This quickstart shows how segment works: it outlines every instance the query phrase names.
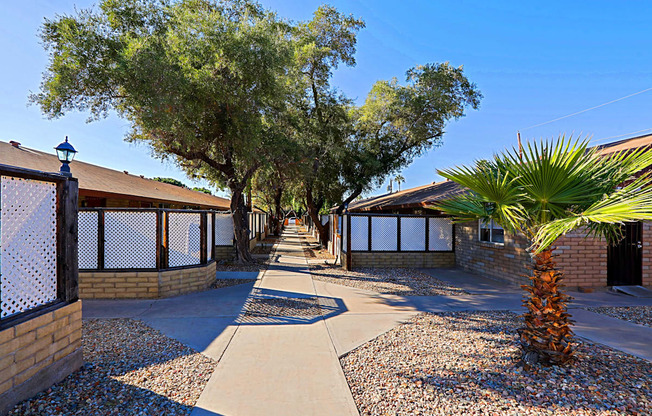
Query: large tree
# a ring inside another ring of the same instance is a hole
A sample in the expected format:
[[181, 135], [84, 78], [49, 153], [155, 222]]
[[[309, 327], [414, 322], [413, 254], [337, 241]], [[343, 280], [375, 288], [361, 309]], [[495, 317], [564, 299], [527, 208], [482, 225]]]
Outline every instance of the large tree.
[[294, 97], [292, 104], [296, 112], [298, 127], [302, 133], [297, 137], [304, 157], [298, 167], [299, 196], [305, 203], [307, 212], [318, 229], [322, 244], [327, 241], [328, 232], [318, 216], [326, 204], [339, 202], [343, 191], [340, 179], [340, 170], [343, 152], [347, 149], [346, 142], [350, 129], [348, 110], [351, 102], [331, 86], [332, 72], [342, 64], [349, 66], [355, 66], [356, 32], [365, 26], [362, 20], [342, 13], [330, 6], [320, 6], [315, 12], [312, 19], [297, 25], [294, 32], [296, 50], [294, 63], [300, 90]]
[[465, 77], [462, 67], [454, 67], [447, 63], [440, 63], [416, 66], [406, 72], [406, 85], [402, 85], [395, 79], [375, 83], [362, 106], [352, 108], [350, 116], [353, 122], [353, 133], [347, 143], [348, 151], [341, 167], [342, 180], [350, 192], [338, 209], [340, 214], [348, 204], [364, 192], [382, 184], [387, 177], [408, 165], [416, 158], [432, 148], [442, 144], [445, 126], [448, 121], [464, 117], [466, 107], [477, 109], [482, 97], [476, 86]]
[[41, 37], [50, 57], [40, 91], [30, 97], [52, 119], [73, 110], [90, 111], [93, 119], [105, 117], [112, 109], [131, 123], [127, 140], [147, 143], [160, 158], [171, 158], [190, 174], [203, 177], [230, 191], [236, 245], [239, 261], [250, 261], [246, 209], [243, 192], [256, 170], [263, 164], [278, 135], [274, 133], [273, 115], [282, 112], [286, 101], [288, 68], [292, 58], [289, 27], [272, 13], [250, 0], [102, 0], [98, 9], [84, 10], [46, 20], [41, 29]]
[[528, 250], [532, 256], [532, 271], [529, 285], [521, 286], [527, 291], [525, 325], [520, 334], [524, 361], [528, 364], [538, 361], [549, 364], [563, 364], [572, 359], [574, 351], [570, 317], [565, 305], [569, 298], [562, 290], [563, 272], [557, 268], [554, 258], [555, 241], [565, 233], [582, 227], [589, 236], [604, 238], [612, 244], [622, 238], [621, 225], [626, 221], [652, 220], [652, 188], [649, 171], [640, 174], [652, 164], [652, 151], [646, 150], [624, 151], [605, 156], [600, 155], [596, 148], [587, 148], [588, 141], [573, 141], [562, 137], [556, 141], [543, 141], [527, 145], [522, 153], [517, 149], [508, 150], [495, 156], [493, 160], [481, 160], [473, 166], [465, 166], [439, 171], [441, 175], [467, 188], [469, 192], [437, 204], [436, 208], [453, 216], [457, 222], [494, 220], [507, 231], [524, 235], [531, 244]]

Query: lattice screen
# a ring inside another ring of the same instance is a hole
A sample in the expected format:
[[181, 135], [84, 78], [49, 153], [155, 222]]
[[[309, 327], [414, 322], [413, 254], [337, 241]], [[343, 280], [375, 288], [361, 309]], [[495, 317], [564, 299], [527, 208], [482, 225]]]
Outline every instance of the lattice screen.
[[105, 211], [105, 267], [110, 269], [135, 268], [156, 268], [156, 242], [157, 226], [156, 221], [157, 217], [155, 212], [113, 211]]
[[429, 251], [452, 251], [453, 247], [453, 225], [450, 218], [429, 218]]
[[324, 225], [328, 223], [329, 221], [329, 215], [322, 215], [321, 218], [321, 224]]
[[343, 225], [341, 226], [342, 232], [342, 252], [346, 252], [348, 248], [348, 236], [347, 223], [348, 223], [347, 219], [348, 215], [344, 215], [340, 217], [342, 220], [341, 224]]
[[368, 232], [368, 217], [351, 216], [351, 247], [352, 251], [355, 250], [367, 251], [369, 249], [368, 244], [369, 237]]
[[372, 251], [397, 251], [397, 217], [377, 217], [372, 217]]
[[215, 214], [215, 246], [229, 246], [233, 244], [233, 222], [231, 214]]
[[1, 221], [0, 238], [1, 253], [0, 258], [0, 318], [4, 318], [57, 300], [57, 262], [56, 239], [56, 184], [48, 182], [3, 176], [0, 179], [0, 217]]
[[425, 251], [426, 247], [425, 240], [426, 218], [407, 217], [401, 217], [401, 250], [406, 251]]
[[175, 267], [198, 264], [200, 263], [200, 253], [201, 249], [200, 232], [200, 219], [201, 215], [198, 213], [181, 213], [171, 212], [169, 215], [169, 267]]
[[213, 259], [212, 258], [213, 236], [213, 230], [212, 213], [208, 213], [207, 216], [206, 230], [207, 240], [206, 250], [207, 252], [206, 258], [209, 260]]
[[78, 267], [81, 269], [98, 269], [98, 219], [99, 213], [96, 211], [79, 211], [78, 216]]

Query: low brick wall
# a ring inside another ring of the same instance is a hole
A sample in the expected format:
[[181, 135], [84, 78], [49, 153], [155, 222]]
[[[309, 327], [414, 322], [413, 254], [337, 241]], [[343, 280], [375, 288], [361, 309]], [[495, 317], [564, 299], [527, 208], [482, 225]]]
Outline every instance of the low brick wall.
[[233, 245], [229, 245], [231, 246], [215, 246], [215, 259], [218, 260], [233, 260], [235, 256], [235, 249]]
[[103, 271], [79, 272], [79, 297], [83, 299], [140, 299], [169, 297], [203, 290], [207, 289], [215, 279], [216, 263], [212, 262], [205, 266], [182, 269], [159, 271], [136, 272], [128, 271]]
[[[362, 267], [387, 267], [410, 268], [427, 268], [450, 267], [455, 266], [455, 252], [351, 252], [351, 262], [353, 268]], [[343, 257], [347, 257], [344, 253]]]
[[83, 364], [81, 343], [82, 327], [81, 301], [77, 301], [7, 329], [0, 331], [0, 414], [4, 414], [17, 403], [30, 397], [60, 381]]
[[205, 266], [189, 269], [162, 271], [159, 276], [159, 297], [168, 297], [205, 290], [216, 280], [216, 263], [213, 262]]

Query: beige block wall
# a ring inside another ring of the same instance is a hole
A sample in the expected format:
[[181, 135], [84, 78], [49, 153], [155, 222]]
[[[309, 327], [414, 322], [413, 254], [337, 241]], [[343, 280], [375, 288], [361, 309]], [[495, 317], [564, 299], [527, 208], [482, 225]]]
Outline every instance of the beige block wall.
[[455, 264], [455, 252], [352, 252], [351, 255], [352, 268], [365, 267], [386, 267], [409, 268], [426, 268], [453, 267]]
[[79, 297], [83, 299], [125, 299], [159, 298], [159, 272], [155, 271], [95, 271], [93, 272], [79, 272]]
[[218, 260], [231, 260], [234, 258], [235, 254], [235, 250], [234, 246], [230, 245], [232, 246], [215, 246], [215, 259]]
[[645, 286], [652, 287], [652, 252], [651, 254], [652, 246], [652, 222], [643, 222], [642, 227], [642, 243], [643, 247], [642, 250], [642, 284]]
[[216, 275], [216, 263], [213, 262], [203, 267], [191, 268], [187, 269], [177, 270], [161, 271], [159, 277], [159, 297], [168, 297], [205, 290], [215, 281]]
[[32, 396], [64, 378], [82, 365], [81, 337], [82, 333], [81, 324], [82, 320], [81, 300], [40, 315], [10, 328], [0, 331], [0, 414], [4, 414], [15, 404]]
[[107, 271], [79, 272], [79, 297], [83, 299], [140, 299], [170, 297], [207, 289], [215, 279], [216, 263], [212, 262], [205, 266], [174, 270], [137, 272], [127, 271]]

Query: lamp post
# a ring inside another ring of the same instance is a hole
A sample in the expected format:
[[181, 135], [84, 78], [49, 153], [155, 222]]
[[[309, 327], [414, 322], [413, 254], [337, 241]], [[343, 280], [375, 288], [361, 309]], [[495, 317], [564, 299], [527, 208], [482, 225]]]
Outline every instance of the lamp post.
[[66, 135], [65, 141], [59, 144], [55, 149], [57, 153], [57, 157], [62, 164], [60, 168], [60, 174], [68, 177], [72, 177], [69, 165], [73, 160], [77, 152], [74, 148], [68, 141], [68, 137]]

